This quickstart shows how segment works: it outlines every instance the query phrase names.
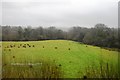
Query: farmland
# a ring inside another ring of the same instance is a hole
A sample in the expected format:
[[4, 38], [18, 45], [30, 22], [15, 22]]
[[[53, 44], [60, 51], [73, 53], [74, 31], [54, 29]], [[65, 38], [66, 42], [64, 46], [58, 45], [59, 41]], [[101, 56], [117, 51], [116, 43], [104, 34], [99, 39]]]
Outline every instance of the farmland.
[[3, 66], [3, 70], [2, 72], [3, 78], [84, 78], [88, 77], [93, 78], [98, 77], [96, 78], [103, 77], [118, 77], [118, 72], [117, 74], [118, 68], [118, 52], [116, 51], [108, 50], [98, 47], [84, 44], [72, 41], [66, 40], [48, 40], [44, 41], [36, 41], [16, 42], [3, 42], [2, 45], [3, 49], [2, 47]]

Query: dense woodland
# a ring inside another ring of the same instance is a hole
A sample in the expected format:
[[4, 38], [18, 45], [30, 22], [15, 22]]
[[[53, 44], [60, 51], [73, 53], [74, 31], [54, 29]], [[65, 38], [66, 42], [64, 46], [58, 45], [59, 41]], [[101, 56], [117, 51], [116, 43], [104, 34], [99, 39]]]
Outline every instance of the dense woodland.
[[118, 37], [119, 28], [110, 28], [104, 24], [96, 24], [95, 27], [91, 28], [86, 28], [78, 26], [75, 26], [69, 29], [68, 31], [64, 31], [53, 26], [46, 28], [41, 27], [33, 28], [29, 26], [28, 27], [16, 26], [0, 26], [0, 30], [2, 34], [0, 34], [0, 37], [2, 37], [1, 41], [30, 41], [51, 40], [59, 40], [57, 39], [64, 40], [71, 40], [87, 44], [103, 47], [108, 47], [113, 48], [111, 47], [118, 48], [120, 47], [119, 42], [120, 41]]

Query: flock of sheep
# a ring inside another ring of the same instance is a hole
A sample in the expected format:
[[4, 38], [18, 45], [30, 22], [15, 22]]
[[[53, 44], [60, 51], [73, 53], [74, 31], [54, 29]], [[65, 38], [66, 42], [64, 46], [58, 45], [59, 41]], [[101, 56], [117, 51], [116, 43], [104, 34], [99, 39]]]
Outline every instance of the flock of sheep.
[[11, 48], [24, 48], [31, 47], [35, 47], [35, 45], [25, 44], [14, 45], [16, 44], [12, 45], [9, 45], [4, 47], [4, 51], [6, 51], [7, 48], [10, 52], [11, 50]]
[[[16, 44], [12, 45], [8, 45], [4, 47], [4, 51], [6, 51], [8, 48], [8, 51], [11, 51], [12, 48], [26, 48], [35, 47], [35, 45], [25, 44], [14, 45]], [[58, 47], [54, 47], [54, 49], [58, 49]], [[42, 46], [42, 48], [45, 48], [45, 46]], [[68, 50], [71, 50], [69, 47]], [[0, 47], [1, 47], [1, 46], [0, 45]]]

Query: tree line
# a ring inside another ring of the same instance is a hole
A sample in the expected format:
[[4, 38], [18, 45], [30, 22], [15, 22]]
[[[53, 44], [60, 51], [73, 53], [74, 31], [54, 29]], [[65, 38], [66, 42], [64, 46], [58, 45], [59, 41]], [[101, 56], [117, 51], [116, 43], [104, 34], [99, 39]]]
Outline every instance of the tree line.
[[111, 47], [118, 48], [120, 47], [119, 42], [120, 40], [118, 36], [119, 35], [118, 31], [119, 33], [119, 28], [110, 28], [104, 24], [97, 24], [92, 28], [84, 28], [86, 27], [75, 26], [71, 28], [67, 31], [64, 31], [53, 26], [46, 28], [40, 27], [42, 26], [35, 28], [33, 28], [29, 26], [25, 28], [21, 26], [0, 26], [0, 38], [1, 36], [0, 40], [3, 41], [30, 41], [47, 40], [59, 40], [57, 39], [64, 40], [71, 40], [87, 44], [103, 47], [108, 47], [113, 48]]

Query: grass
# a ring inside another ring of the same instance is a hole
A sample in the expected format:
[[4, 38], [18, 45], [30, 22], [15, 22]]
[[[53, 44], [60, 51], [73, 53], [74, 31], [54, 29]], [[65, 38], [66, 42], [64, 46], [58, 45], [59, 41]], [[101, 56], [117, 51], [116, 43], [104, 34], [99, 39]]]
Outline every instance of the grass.
[[[110, 72], [109, 70], [113, 70], [112, 71], [111, 75], [115, 77], [119, 77], [114, 75], [119, 75], [117, 74], [118, 68], [118, 52], [116, 51], [112, 51], [104, 49], [99, 47], [88, 45], [78, 43], [73, 41], [63, 40], [47, 40], [45, 41], [37, 41], [19, 42], [4, 42], [2, 43], [3, 47], [3, 54], [2, 52], [3, 58], [3, 77], [6, 78], [25, 78], [36, 77], [57, 78], [57, 77], [61, 78], [82, 78], [86, 76], [88, 77], [106, 77], [107, 73], [109, 74]], [[26, 48], [22, 46], [19, 45], [22, 44], [28, 44], [32, 47], [27, 46]], [[102, 76], [101, 73], [104, 73], [102, 72], [106, 70], [101, 70], [102, 69], [107, 69], [104, 75], [106, 76]], [[41, 63], [45, 65], [34, 65], [38, 63]], [[15, 47], [12, 47], [11, 49], [10, 45], [15, 45]], [[20, 64], [18, 65], [11, 65], [13, 64]], [[29, 65], [28, 64], [28, 63], [32, 65], [32, 67]], [[94, 75], [96, 71], [97, 75]], [[54, 72], [56, 74], [51, 74]]]

